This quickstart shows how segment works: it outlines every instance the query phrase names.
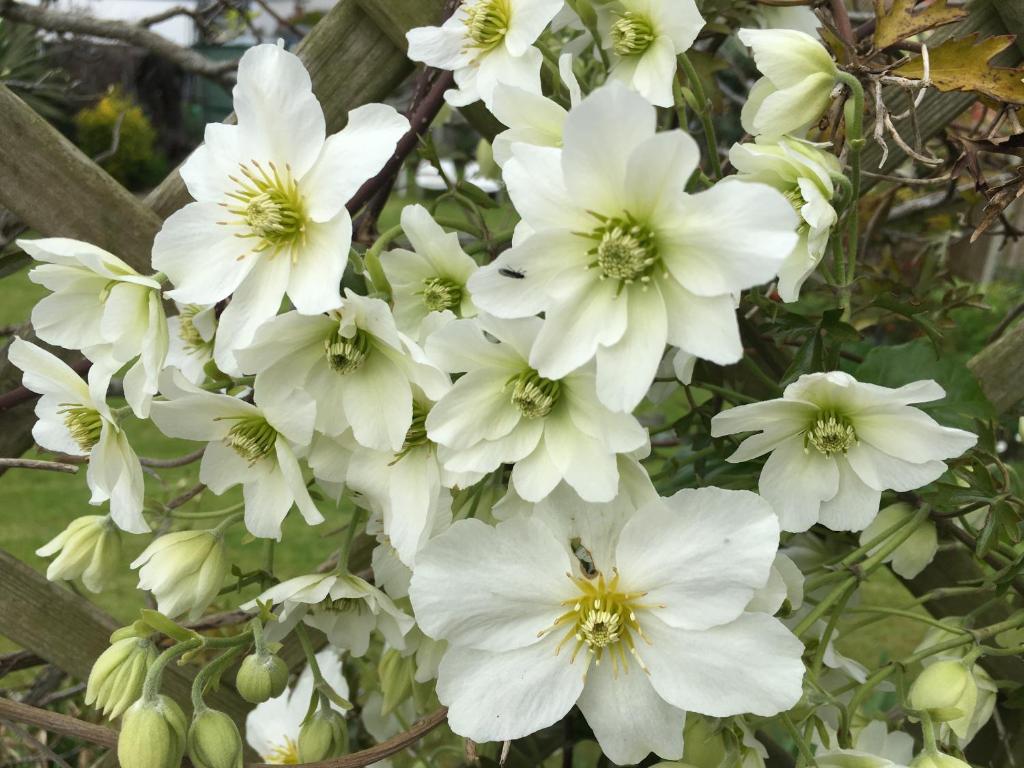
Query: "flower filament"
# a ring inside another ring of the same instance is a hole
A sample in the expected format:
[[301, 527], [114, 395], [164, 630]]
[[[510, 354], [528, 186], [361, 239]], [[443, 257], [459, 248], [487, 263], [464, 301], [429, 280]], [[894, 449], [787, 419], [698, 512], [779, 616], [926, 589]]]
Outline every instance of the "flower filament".
[[596, 245], [587, 252], [595, 258], [586, 267], [599, 269], [601, 279], [619, 280], [619, 292], [627, 285], [638, 282], [645, 287], [651, 280], [659, 261], [655, 236], [648, 227], [640, 223], [627, 213], [624, 218], [609, 218], [592, 213], [602, 224], [592, 232], [581, 235], [588, 239], [596, 241]]
[[506, 386], [512, 386], [511, 403], [517, 407], [524, 418], [531, 419], [544, 417], [551, 413], [558, 401], [561, 393], [561, 382], [547, 379], [542, 377], [532, 369], [528, 370], [510, 379]]
[[72, 438], [78, 445], [83, 452], [88, 452], [99, 442], [102, 432], [103, 420], [98, 411], [88, 406], [72, 404], [61, 404], [62, 408], [58, 413], [64, 415], [64, 423]]
[[613, 51], [620, 56], [632, 56], [642, 54], [649, 49], [656, 37], [650, 20], [643, 15], [633, 11], [627, 11], [611, 26], [610, 35]]
[[808, 204], [799, 186], [795, 186], [784, 193], [784, 196], [794, 209], [799, 216], [799, 223], [796, 230], [798, 234], [802, 234], [810, 230], [810, 226], [802, 214], [803, 208]]
[[510, 0], [480, 0], [465, 8], [465, 23], [468, 37], [471, 42], [470, 46], [486, 51], [491, 50], [502, 42], [509, 29], [511, 15]]
[[297, 741], [287, 735], [283, 737], [283, 744], [275, 744], [268, 754], [264, 756], [268, 763], [273, 764], [298, 764], [299, 762]]
[[462, 286], [447, 278], [435, 276], [424, 279], [423, 283], [424, 287], [420, 293], [423, 297], [423, 303], [430, 312], [437, 312], [456, 308], [461, 304], [463, 290]]
[[839, 453], [845, 454], [850, 448], [856, 445], [858, 441], [855, 429], [845, 417], [829, 412], [822, 412], [804, 434], [804, 449], [807, 453], [811, 445], [827, 458]]
[[599, 572], [595, 578], [568, 576], [581, 593], [578, 597], [562, 604], [570, 609], [557, 618], [552, 626], [542, 631], [540, 636], [564, 627], [565, 633], [556, 647], [556, 655], [569, 643], [574, 643], [570, 663], [574, 662], [581, 651], [586, 651], [588, 666], [591, 659], [599, 665], [606, 654], [612, 661], [614, 674], [627, 671], [631, 656], [646, 673], [646, 667], [637, 653], [637, 637], [649, 645], [650, 641], [643, 631], [637, 617], [637, 611], [655, 607], [638, 602], [647, 593], [620, 591], [618, 571], [614, 571], [610, 582]]
[[179, 335], [188, 354], [196, 354], [212, 348], [212, 342], [205, 340], [194, 324], [194, 317], [204, 310], [201, 306], [193, 304], [181, 307], [179, 314]]
[[369, 336], [361, 330], [357, 329], [352, 337], [343, 336], [337, 330], [324, 340], [324, 347], [326, 359], [331, 369], [337, 373], [343, 375], [353, 372], [361, 367], [369, 354]]
[[241, 176], [228, 177], [238, 186], [235, 191], [228, 193], [228, 197], [236, 201], [236, 205], [222, 204], [231, 213], [237, 216], [249, 232], [237, 234], [243, 238], [254, 238], [258, 241], [253, 250], [257, 253], [268, 251], [274, 256], [280, 251], [289, 251], [294, 262], [296, 255], [294, 246], [303, 244], [305, 239], [306, 219], [303, 200], [296, 181], [292, 176], [290, 167], [286, 166], [282, 174], [272, 161], [265, 168], [254, 159], [250, 165], [240, 164]]
[[430, 409], [414, 400], [413, 405], [413, 417], [402, 447], [390, 464], [395, 464], [403, 458], [413, 449], [421, 446], [430, 444], [425, 423], [428, 414]]
[[262, 416], [238, 417], [225, 438], [226, 444], [233, 449], [251, 466], [274, 451], [278, 433]]

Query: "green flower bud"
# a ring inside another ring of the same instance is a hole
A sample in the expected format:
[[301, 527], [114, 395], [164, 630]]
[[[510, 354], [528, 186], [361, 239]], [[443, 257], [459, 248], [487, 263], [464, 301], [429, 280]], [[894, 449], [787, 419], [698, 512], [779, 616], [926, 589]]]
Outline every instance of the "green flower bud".
[[378, 669], [378, 673], [383, 700], [381, 709], [382, 715], [386, 716], [391, 714], [404, 701], [411, 695], [415, 672], [415, 657], [411, 655], [403, 657], [400, 652], [394, 649], [389, 649], [382, 654]]
[[241, 737], [235, 724], [229, 716], [222, 712], [207, 708], [195, 714], [187, 736], [188, 754], [195, 768], [242, 768], [243, 762]]
[[943, 660], [930, 665], [924, 669], [914, 682], [909, 693], [909, 703], [911, 708], [920, 712], [926, 712], [934, 722], [943, 722], [955, 720], [972, 715], [977, 701], [977, 685], [973, 676], [962, 661], [956, 660]]
[[183, 758], [186, 742], [187, 721], [180, 707], [168, 696], [160, 695], [150, 700], [140, 699], [128, 709], [124, 716], [117, 746], [118, 759], [122, 768], [178, 768]]
[[964, 761], [949, 755], [939, 753], [929, 754], [925, 752], [919, 755], [911, 764], [910, 768], [972, 768], [969, 764]]
[[314, 762], [343, 755], [348, 751], [348, 733], [346, 721], [340, 713], [332, 709], [320, 709], [301, 727], [298, 742], [298, 754], [300, 763]]
[[187, 611], [191, 620], [195, 620], [216, 597], [228, 572], [230, 564], [225, 548], [222, 531], [214, 530], [172, 532], [154, 540], [130, 566], [139, 569], [139, 588], [151, 591], [157, 599], [159, 611], [172, 620]]
[[99, 708], [106, 717], [113, 719], [121, 715], [141, 694], [147, 670], [157, 657], [157, 648], [148, 638], [129, 636], [114, 642], [95, 662], [89, 676], [85, 698], [85, 704]]
[[101, 592], [117, 573], [121, 556], [121, 541], [120, 532], [109, 516], [92, 515], [76, 518], [56, 537], [35, 552], [38, 556], [45, 557], [57, 554], [47, 569], [47, 578], [52, 581], [81, 579], [88, 590], [95, 593]]
[[269, 653], [258, 653], [245, 656], [236, 677], [236, 689], [243, 699], [251, 703], [258, 704], [281, 695], [287, 686], [289, 674], [288, 667], [279, 656]]
[[721, 768], [727, 764], [728, 753], [723, 733], [715, 729], [707, 718], [693, 713], [687, 713], [684, 734], [684, 750], [683, 757], [687, 763], [702, 768]]

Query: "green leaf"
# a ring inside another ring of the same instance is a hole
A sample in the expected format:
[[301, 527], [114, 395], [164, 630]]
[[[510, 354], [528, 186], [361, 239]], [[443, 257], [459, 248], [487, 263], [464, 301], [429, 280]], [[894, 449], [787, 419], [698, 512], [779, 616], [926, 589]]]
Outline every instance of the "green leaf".
[[945, 352], [939, 356], [927, 341], [920, 339], [905, 344], [875, 348], [870, 351], [854, 374], [858, 380], [888, 387], [897, 387], [924, 379], [933, 379], [945, 389], [947, 397], [934, 403], [920, 405], [944, 425], [972, 429], [975, 419], [985, 420], [993, 417], [996, 413], [963, 358]]
[[157, 611], [149, 609], [141, 609], [140, 614], [143, 621], [155, 630], [179, 642], [190, 640], [199, 636], [193, 631], [181, 626]]

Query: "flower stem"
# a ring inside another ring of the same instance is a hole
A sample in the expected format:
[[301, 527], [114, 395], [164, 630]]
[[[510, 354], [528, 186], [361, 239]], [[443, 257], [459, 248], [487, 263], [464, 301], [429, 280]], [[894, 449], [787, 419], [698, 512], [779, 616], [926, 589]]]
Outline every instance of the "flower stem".
[[380, 259], [381, 254], [388, 245], [403, 232], [401, 225], [396, 225], [381, 234], [369, 249], [364, 253], [364, 267], [366, 275], [374, 292], [389, 297], [391, 293], [391, 287], [382, 267]]
[[349, 524], [346, 528], [343, 540], [339, 549], [337, 570], [343, 574], [348, 572], [348, 564], [351, 548], [353, 542], [362, 517], [362, 511], [358, 508], [354, 508], [352, 514]]
[[[708, 151], [710, 164], [713, 178], [718, 181], [722, 176], [721, 162], [719, 158], [716, 133], [711, 115], [710, 102], [706, 95], [699, 77], [692, 63], [685, 53], [679, 55], [678, 60], [686, 75], [689, 86], [699, 107], [696, 111], [701, 122]], [[675, 87], [679, 89], [678, 76], [675, 80]], [[685, 131], [685, 122], [681, 126]]]
[[156, 699], [160, 688], [163, 671], [169, 662], [181, 654], [199, 647], [203, 644], [203, 639], [198, 637], [176, 643], [161, 653], [147, 671], [143, 687], [142, 698], [149, 703]]
[[850, 313], [852, 286], [855, 276], [858, 255], [859, 219], [859, 203], [861, 180], [861, 152], [865, 142], [863, 134], [864, 94], [862, 85], [856, 77], [846, 72], [839, 72], [837, 80], [849, 88], [853, 97], [852, 119], [847, 125], [846, 143], [849, 148], [849, 158], [851, 181], [850, 198], [848, 202], [848, 244], [847, 265], [840, 300], [844, 313], [844, 318], [848, 318]]
[[208, 683], [215, 674], [219, 674], [233, 659], [242, 649], [242, 646], [235, 646], [227, 650], [201, 669], [194, 679], [191, 691], [191, 697], [193, 708], [193, 716], [207, 708], [203, 700], [203, 695]]

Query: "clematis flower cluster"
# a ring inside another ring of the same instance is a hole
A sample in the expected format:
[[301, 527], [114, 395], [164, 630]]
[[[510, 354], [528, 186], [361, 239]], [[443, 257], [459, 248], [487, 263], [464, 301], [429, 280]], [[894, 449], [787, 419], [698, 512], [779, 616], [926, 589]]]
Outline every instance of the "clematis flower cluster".
[[[811, 369], [774, 400], [751, 402], [720, 384], [720, 370], [744, 361], [758, 338], [739, 307], [746, 291], [795, 302], [827, 255], [848, 201], [835, 149], [803, 136], [826, 108], [840, 73], [823, 45], [801, 32], [743, 30], [761, 72], [742, 117], [754, 140], [731, 147], [732, 175], [722, 179], [674, 113], [684, 57], [706, 23], [693, 0], [620, 0], [600, 4], [576, 25], [549, 31], [561, 0], [467, 0], [444, 23], [408, 32], [410, 58], [454, 73], [449, 105], [484, 104], [505, 126], [493, 143], [496, 174], [518, 221], [502, 235], [461, 186], [393, 212], [398, 222], [375, 242], [353, 242], [354, 195], [415, 132], [394, 108], [380, 103], [356, 107], [332, 136], [303, 62], [280, 45], [256, 45], [241, 58], [233, 99], [237, 123], [211, 125], [180, 173], [192, 200], [168, 218], [154, 241], [149, 277], [95, 246], [70, 240], [24, 241], [21, 246], [41, 263], [31, 277], [51, 291], [33, 313], [39, 340], [86, 354], [88, 379], [39, 345], [17, 338], [8, 354], [38, 399], [34, 435], [41, 447], [87, 460], [91, 504], [109, 503], [109, 515], [82, 517], [38, 552], [55, 558], [48, 575], [103, 589], [120, 551], [120, 533], [159, 532], [131, 565], [165, 619], [197, 619], [224, 596], [234, 554], [225, 531], [238, 524], [267, 543], [268, 569], [239, 576], [239, 587], [260, 582], [239, 608], [252, 612], [254, 649], [239, 674], [245, 698], [261, 704], [248, 718], [248, 743], [268, 761], [320, 760], [346, 751], [349, 731], [337, 704], [350, 694], [338, 652], [362, 669], [379, 656], [380, 692], [363, 707], [368, 732], [392, 734], [427, 699], [445, 705], [451, 731], [474, 742], [508, 742], [550, 727], [578, 708], [605, 755], [617, 764], [696, 759], [683, 738], [716, 741], [747, 766], [763, 765], [765, 751], [747, 717], [771, 718], [819, 695], [805, 673], [865, 675], [835, 650], [835, 625], [821, 620], [818, 581], [804, 583], [798, 538], [779, 553], [782, 532], [862, 531], [861, 548], [909, 579], [934, 555], [937, 535], [914, 502], [885, 498], [929, 486], [977, 441], [973, 434], [941, 425], [918, 406], [946, 395], [933, 380], [893, 389], [859, 381], [848, 372]], [[155, 691], [149, 624], [106, 659], [90, 697], [109, 711], [127, 712], [125, 749], [135, 756], [153, 719], [180, 758], [183, 714]], [[142, 464], [129, 442], [133, 418], [148, 420], [166, 437], [194, 442], [200, 493], [219, 497], [239, 487], [241, 502], [218, 511], [181, 511], [143, 481]], [[343, 540], [322, 566], [307, 552], [297, 573], [272, 573], [273, 547], [295, 523]], [[743, 433], [728, 461], [738, 465], [728, 490], [713, 485], [726, 469], [690, 477], [687, 468]], [[298, 634], [310, 665], [291, 689], [276, 644]], [[226, 730], [239, 760], [242, 740], [223, 716], [198, 706], [191, 733]], [[592, 37], [600, 78], [560, 48], [582, 29]], [[852, 750], [822, 746], [821, 765], [848, 765], [847, 757], [871, 753], [866, 735]], [[973, 703], [943, 720], [961, 738], [978, 724]], [[132, 689], [121, 697], [100, 686], [113, 665], [127, 669]], [[715, 414], [692, 393], [702, 384], [735, 405]], [[689, 446], [678, 424], [698, 415], [708, 443]], [[466, 225], [438, 212], [451, 199], [474, 219]], [[306, 633], [313, 630], [332, 647], [314, 656]], [[903, 527], [908, 534], [888, 549], [887, 532]], [[662, 425], [659, 416], [680, 407], [687, 415]], [[192, 736], [195, 755], [217, 739]], [[679, 400], [659, 410], [666, 384]]]

